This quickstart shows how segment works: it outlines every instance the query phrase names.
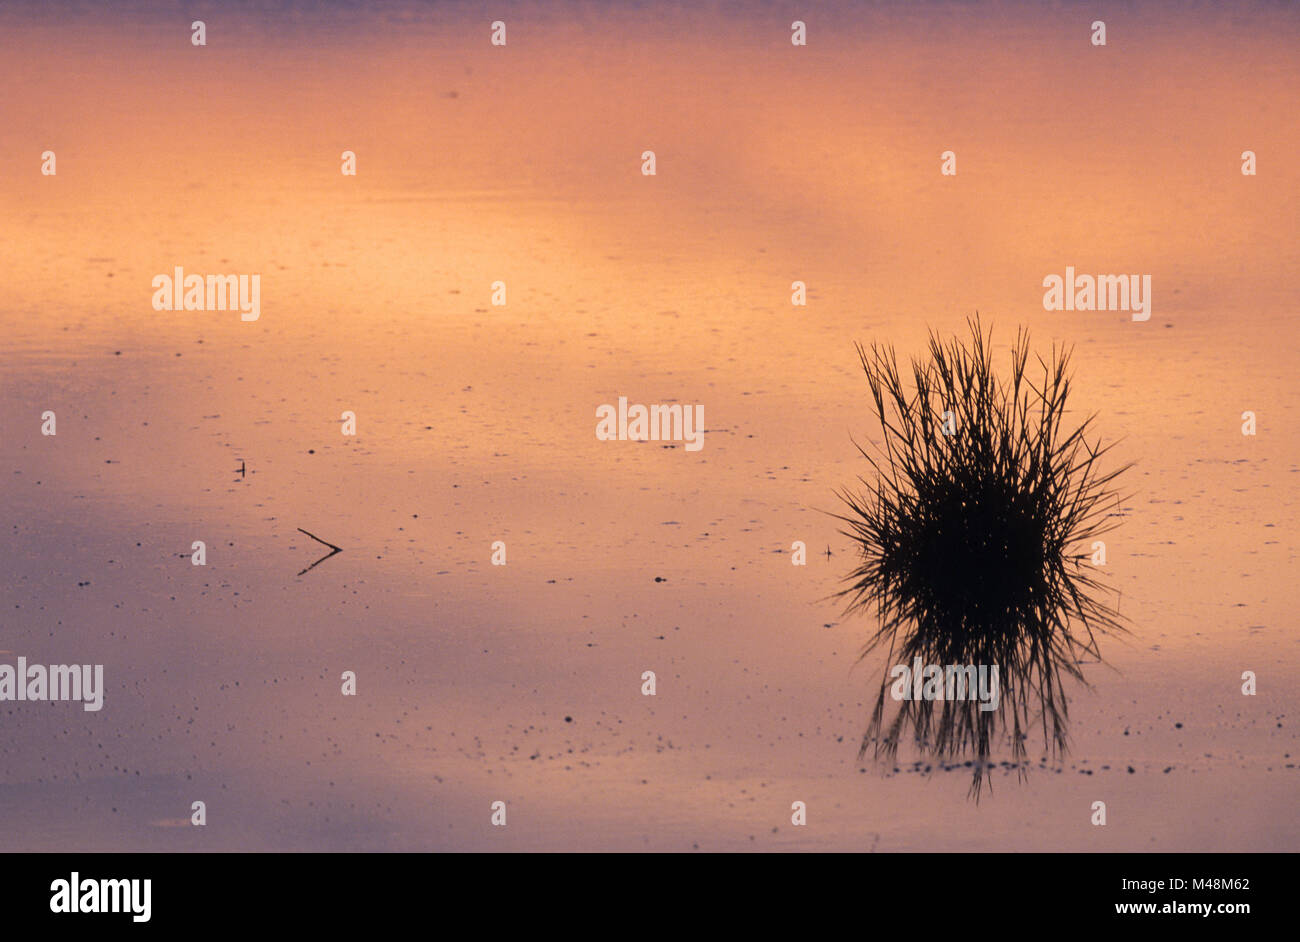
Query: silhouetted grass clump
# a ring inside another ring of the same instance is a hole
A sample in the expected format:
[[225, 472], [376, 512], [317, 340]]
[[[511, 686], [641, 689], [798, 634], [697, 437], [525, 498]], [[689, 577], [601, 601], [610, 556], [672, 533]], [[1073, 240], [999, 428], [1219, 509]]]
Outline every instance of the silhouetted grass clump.
[[[1110, 449], [1086, 440], [1094, 415], [1066, 430], [1070, 349], [1057, 349], [1031, 366], [1027, 332], [1019, 331], [1006, 380], [994, 374], [991, 343], [977, 316], [969, 321], [971, 342], [930, 337], [928, 358], [914, 361], [906, 384], [891, 347], [858, 348], [884, 438], [875, 455], [858, 446], [876, 473], [865, 494], [839, 493], [849, 510], [838, 515], [861, 550], [861, 563], [848, 577], [852, 584], [836, 596], [850, 598], [847, 613], [873, 610], [880, 623], [861, 656], [888, 647], [886, 674], [858, 758], [874, 740], [876, 754], [895, 759], [901, 736], [910, 731], [918, 745], [945, 761], [972, 752], [976, 760], [972, 794], [978, 796], [998, 730], [1010, 734], [1014, 759], [1024, 775], [1025, 738], [1038, 724], [1054, 756], [1066, 750], [1066, 676], [1084, 682], [1079, 666], [1085, 656], [1098, 661], [1097, 635], [1124, 630], [1117, 612], [1090, 594], [1101, 586], [1093, 577], [1090, 542], [1115, 524], [1107, 518], [1117, 496], [1108, 488], [1124, 468], [1102, 473], [1097, 462]], [[919, 658], [924, 665], [998, 665], [1001, 690], [998, 710], [980, 711], [978, 700], [902, 700], [883, 737], [889, 667]]]

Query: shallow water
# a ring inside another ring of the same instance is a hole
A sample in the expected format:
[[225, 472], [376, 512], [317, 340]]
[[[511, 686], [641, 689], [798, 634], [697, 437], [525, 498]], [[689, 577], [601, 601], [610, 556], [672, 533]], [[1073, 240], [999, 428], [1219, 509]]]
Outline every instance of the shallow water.
[[[1294, 444], [1297, 270], [1295, 10], [1124, 14], [1099, 50], [1073, 8], [890, 6], [810, 24], [810, 46], [790, 47], [786, 13], [773, 7], [511, 7], [505, 50], [470, 7], [385, 7], [381, 16], [340, 4], [321, 14], [268, 6], [210, 22], [206, 49], [146, 6], [118, 24], [78, 7], [13, 7], [0, 15], [0, 76], [16, 90], [0, 128], [2, 418], [4, 657], [106, 665], [103, 711], [58, 702], [0, 704], [0, 819], [10, 849], [426, 849], [1297, 850], [1297, 450]], [[1074, 343], [1077, 402], [1133, 468], [1123, 527], [1107, 537], [1108, 575], [1132, 628], [1070, 694], [1072, 753], [1019, 781], [1002, 768], [978, 805], [967, 800], [970, 771], [862, 764], [856, 754], [883, 663], [854, 664], [871, 626], [826, 600], [853, 565], [832, 492], [866, 471], [851, 441], [873, 434], [854, 341], [920, 353], [927, 328], [951, 333], [977, 308], [1003, 347], [1023, 324], [1040, 348]], [[704, 449], [595, 439], [595, 408], [618, 399], [704, 404]], [[1153, 315], [1043, 311], [1041, 280], [1065, 268], [1153, 275]], [[263, 313], [153, 311], [151, 278], [180, 264], [189, 272], [261, 272]], [[298, 527], [345, 550], [300, 576], [327, 551]], [[188, 826], [191, 801], [207, 802], [207, 827]], [[357, 151], [358, 177], [338, 174], [343, 149]], [[492, 801], [508, 802], [508, 827], [489, 825]], [[1239, 174], [1245, 148], [1259, 153], [1259, 176]], [[789, 305], [794, 279], [808, 282], [808, 307]], [[57, 177], [37, 173], [44, 149], [57, 151]], [[642, 150], [657, 151], [658, 175], [639, 174]], [[957, 152], [958, 176], [937, 173], [945, 149]], [[790, 826], [794, 800], [808, 803], [808, 827]], [[790, 565], [792, 541], [808, 543], [808, 566]], [[186, 559], [192, 540], [207, 542], [207, 566]], [[358, 696], [340, 696], [342, 671], [356, 671]], [[1095, 800], [1108, 803], [1108, 827], [1088, 823]], [[1243, 670], [1258, 674], [1258, 696], [1241, 696]], [[45, 409], [57, 412], [58, 435], [39, 434]], [[358, 435], [340, 435], [342, 411], [356, 412]], [[640, 695], [644, 670], [657, 672], [657, 696]], [[496, 279], [508, 283], [506, 307], [489, 303]], [[495, 540], [507, 543], [507, 566], [489, 565]], [[1243, 411], [1257, 413], [1258, 435], [1240, 434]]]

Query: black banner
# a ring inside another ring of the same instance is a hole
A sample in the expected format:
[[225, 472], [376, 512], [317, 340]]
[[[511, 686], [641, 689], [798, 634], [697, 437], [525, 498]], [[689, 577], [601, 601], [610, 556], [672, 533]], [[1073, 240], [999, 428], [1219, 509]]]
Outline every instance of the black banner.
[[853, 855], [484, 855], [397, 854], [349, 855], [51, 855], [8, 856], [0, 895], [8, 923], [138, 931], [253, 928], [345, 930], [439, 923], [453, 918], [466, 929], [514, 924], [540, 931], [557, 920], [620, 932], [639, 925], [671, 928], [704, 923], [769, 929], [779, 925], [857, 924], [863, 926], [965, 931], [970, 921], [1027, 925], [1124, 926], [1181, 931], [1196, 923], [1225, 933], [1284, 919], [1290, 907], [1283, 901], [1292, 862], [1283, 855], [1183, 854], [1131, 855]]

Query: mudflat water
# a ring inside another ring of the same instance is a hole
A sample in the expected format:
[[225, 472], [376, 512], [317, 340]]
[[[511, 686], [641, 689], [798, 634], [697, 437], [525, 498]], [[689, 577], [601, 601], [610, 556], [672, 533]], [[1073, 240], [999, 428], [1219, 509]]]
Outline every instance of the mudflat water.
[[[0, 258], [0, 464], [3, 658], [106, 666], [103, 711], [68, 703], [0, 703], [0, 824], [9, 850], [829, 849], [862, 850], [1300, 850], [1295, 794], [1300, 779], [1296, 391], [1298, 12], [1287, 6], [1174, 15], [1172, 5], [1115, 17], [1100, 49], [1072, 6], [827, 8], [809, 20], [809, 46], [792, 48], [784, 7], [513, 5], [506, 48], [490, 46], [488, 21], [469, 5], [381, 7], [265, 5], [208, 17], [208, 47], [145, 5], [109, 21], [92, 7], [21, 5], [0, 12]], [[1024, 326], [1039, 350], [1073, 344], [1078, 416], [1091, 412], [1128, 472], [1124, 525], [1107, 537], [1107, 575], [1131, 628], [1070, 692], [1071, 752], [1058, 762], [1031, 739], [1029, 781], [1000, 766], [980, 803], [968, 801], [969, 769], [943, 770], [905, 749], [896, 768], [856, 758], [883, 661], [856, 662], [871, 625], [826, 600], [852, 567], [852, 547], [828, 513], [866, 467], [852, 443], [875, 435], [854, 343], [891, 342], [902, 357], [922, 352], [927, 330], [956, 333], [978, 309], [1001, 352]], [[594, 410], [616, 400], [704, 405], [704, 448], [596, 440]], [[245, 323], [235, 311], [154, 311], [151, 278], [179, 266], [197, 273], [261, 273], [261, 318]], [[1082, 272], [1151, 274], [1152, 314], [1044, 311], [1042, 279], [1069, 264]], [[301, 576], [325, 551], [301, 527], [344, 549]], [[192, 801], [206, 801], [208, 826], [189, 826]], [[490, 826], [494, 800], [508, 802], [508, 827]], [[41, 151], [57, 152], [57, 176], [39, 175]], [[808, 826], [790, 826], [791, 802], [807, 803]], [[790, 305], [793, 280], [808, 284], [808, 306]], [[808, 566], [790, 565], [794, 540], [808, 544]], [[1245, 149], [1258, 154], [1258, 176], [1240, 174]], [[1090, 825], [1095, 800], [1107, 802], [1108, 826]], [[357, 176], [339, 173], [343, 150], [357, 154]], [[956, 153], [957, 176], [939, 175], [944, 150]], [[187, 559], [193, 540], [206, 541], [206, 566]], [[641, 175], [642, 151], [656, 151], [657, 175]], [[57, 436], [40, 434], [43, 411], [57, 413]], [[356, 436], [339, 433], [343, 410], [357, 414]], [[645, 670], [657, 672], [657, 696], [640, 694]], [[1242, 672], [1256, 672], [1258, 695], [1242, 696]], [[340, 695], [340, 674], [351, 670], [358, 695]]]

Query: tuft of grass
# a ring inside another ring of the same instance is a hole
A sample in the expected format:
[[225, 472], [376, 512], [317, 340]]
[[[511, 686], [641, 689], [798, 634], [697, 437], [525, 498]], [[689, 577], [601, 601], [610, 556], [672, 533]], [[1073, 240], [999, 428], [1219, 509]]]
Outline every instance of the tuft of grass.
[[[875, 756], [893, 760], [905, 733], [942, 762], [972, 753], [975, 758], [971, 795], [978, 799], [998, 734], [1010, 734], [1013, 760], [1025, 776], [1025, 740], [1036, 725], [1054, 758], [1067, 750], [1067, 678], [1086, 684], [1079, 666], [1087, 658], [1100, 662], [1097, 636], [1126, 631], [1119, 613], [1093, 594], [1104, 589], [1090, 563], [1091, 541], [1114, 527], [1118, 497], [1110, 486], [1129, 465], [1103, 473], [1098, 462], [1113, 446], [1087, 440], [1095, 415], [1070, 428], [1065, 421], [1070, 385], [1070, 348], [1057, 348], [1031, 365], [1028, 333], [1019, 329], [1005, 380], [994, 371], [991, 328], [986, 337], [978, 315], [969, 319], [970, 341], [942, 341], [931, 332], [927, 358], [914, 360], [906, 383], [891, 346], [857, 347], [884, 439], [873, 454], [857, 444], [874, 471], [874, 479], [861, 478], [865, 493], [837, 492], [847, 509], [837, 516], [861, 551], [859, 564], [835, 598], [848, 599], [846, 614], [873, 612], [879, 624], [860, 657], [887, 648], [886, 672], [858, 758], [875, 742]], [[999, 709], [981, 712], [978, 700], [899, 700], [899, 713], [885, 726], [888, 667], [919, 657], [924, 665], [996, 665], [999, 669]]]

